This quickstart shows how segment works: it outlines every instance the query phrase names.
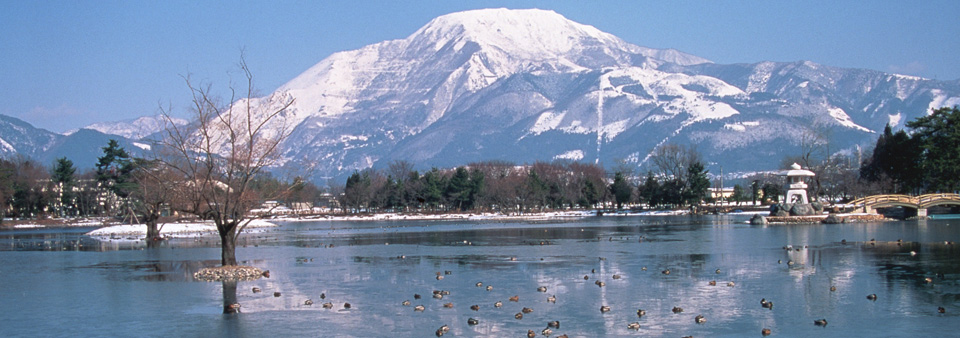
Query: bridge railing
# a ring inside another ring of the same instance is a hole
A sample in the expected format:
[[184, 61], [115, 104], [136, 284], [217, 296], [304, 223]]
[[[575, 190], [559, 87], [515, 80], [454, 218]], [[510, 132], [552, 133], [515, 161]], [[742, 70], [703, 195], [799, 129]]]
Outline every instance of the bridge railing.
[[956, 202], [960, 203], [960, 194], [950, 193], [936, 193], [932, 194], [925, 194], [918, 197], [918, 207], [925, 208], [929, 206], [945, 202]]
[[891, 203], [899, 203], [912, 205], [918, 208], [925, 208], [928, 206], [946, 202], [956, 202], [960, 205], [960, 194], [950, 193], [934, 193], [917, 196], [901, 195], [897, 194], [877, 195], [869, 196], [852, 201], [847, 204], [857, 207], [863, 207], [867, 206], [871, 207]]

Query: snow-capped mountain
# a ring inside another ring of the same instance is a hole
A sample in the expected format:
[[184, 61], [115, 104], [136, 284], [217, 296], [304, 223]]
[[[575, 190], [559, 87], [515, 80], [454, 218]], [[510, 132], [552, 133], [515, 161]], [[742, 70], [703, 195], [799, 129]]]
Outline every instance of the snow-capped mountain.
[[295, 129], [285, 145], [287, 159], [315, 161], [319, 166], [318, 176], [337, 176], [400, 159], [428, 166], [446, 167], [493, 159], [530, 163], [536, 160], [568, 159], [609, 163], [622, 159], [641, 166], [655, 147], [668, 142], [697, 145], [707, 161], [734, 170], [775, 169], [784, 155], [797, 154], [802, 134], [814, 128], [831, 136], [831, 148], [838, 151], [872, 143], [876, 132], [888, 123], [898, 126], [928, 112], [929, 108], [960, 103], [960, 86], [955, 82], [943, 82], [866, 70], [833, 68], [809, 62], [720, 65], [676, 50], [657, 50], [633, 45], [593, 27], [573, 22], [552, 11], [488, 9], [454, 13], [436, 18], [405, 39], [388, 41], [332, 55], [278, 89], [297, 98], [290, 112]]
[[136, 155], [140, 155], [141, 149], [137, 143], [116, 135], [108, 135], [92, 129], [81, 129], [67, 135], [55, 133], [44, 129], [37, 128], [19, 119], [4, 115], [0, 115], [0, 157], [11, 159], [20, 156], [36, 161], [43, 165], [51, 166], [56, 158], [65, 157], [73, 161], [75, 166], [81, 169], [93, 168], [98, 157], [102, 155], [102, 147], [106, 146], [110, 139], [117, 139], [124, 148]]
[[[621, 159], [641, 167], [656, 146], [670, 142], [696, 145], [714, 173], [719, 165], [727, 172], [775, 169], [785, 155], [798, 155], [802, 138], [811, 131], [829, 136], [831, 152], [871, 145], [887, 123], [899, 127], [935, 108], [960, 104], [960, 81], [939, 81], [869, 70], [836, 68], [805, 61], [723, 65], [674, 50], [660, 50], [637, 46], [588, 25], [573, 22], [554, 12], [539, 10], [484, 9], [439, 16], [406, 38], [376, 43], [356, 50], [334, 53], [276, 90], [297, 99], [288, 111], [285, 122], [294, 129], [283, 146], [286, 165], [296, 166], [301, 161], [313, 162], [315, 178], [340, 177], [360, 169], [385, 166], [394, 160], [407, 160], [426, 170], [431, 166], [448, 167], [484, 160], [502, 160], [524, 163], [565, 159], [612, 164]], [[133, 137], [145, 135], [132, 132], [150, 124], [145, 121], [92, 127], [102, 132]], [[0, 138], [9, 141], [0, 127]]]
[[[92, 124], [82, 128], [99, 131], [104, 134], [121, 136], [128, 139], [137, 140], [151, 135], [163, 130], [164, 125], [168, 121], [163, 117], [158, 115], [156, 116], [148, 116], [112, 122], [100, 122]], [[171, 122], [178, 125], [186, 125], [187, 121], [183, 119], [171, 118]], [[74, 131], [66, 134], [72, 134]]]

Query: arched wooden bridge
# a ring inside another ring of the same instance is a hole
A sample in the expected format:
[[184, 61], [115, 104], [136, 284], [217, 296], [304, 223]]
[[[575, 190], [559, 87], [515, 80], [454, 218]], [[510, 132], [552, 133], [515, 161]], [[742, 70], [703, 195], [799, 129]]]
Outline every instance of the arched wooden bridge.
[[900, 195], [878, 195], [870, 196], [852, 201], [849, 204], [857, 208], [862, 208], [863, 211], [869, 213], [875, 213], [877, 208], [896, 207], [903, 207], [916, 209], [918, 216], [926, 216], [927, 209], [931, 207], [943, 205], [960, 205], [960, 194], [950, 193], [936, 193], [934, 194], [926, 194], [918, 196]]

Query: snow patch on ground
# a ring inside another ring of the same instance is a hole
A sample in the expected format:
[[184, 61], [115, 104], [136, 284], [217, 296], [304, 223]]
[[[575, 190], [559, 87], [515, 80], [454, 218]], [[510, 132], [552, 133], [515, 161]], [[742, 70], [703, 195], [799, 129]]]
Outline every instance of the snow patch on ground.
[[16, 152], [16, 149], [10, 144], [6, 141], [2, 139], [0, 139], [0, 148], [1, 146], [3, 150], [9, 152]]
[[583, 159], [585, 155], [583, 151], [581, 150], [571, 150], [555, 156], [554, 155], [553, 159], [566, 159], [575, 161], [579, 161]]
[[846, 127], [872, 133], [873, 131], [859, 125], [852, 121], [849, 115], [847, 115], [843, 109], [837, 108], [829, 108], [828, 111], [829, 115], [835, 119], [838, 123]]
[[888, 115], [888, 123], [891, 127], [895, 127], [899, 125], [901, 121], [902, 117], [902, 113], [898, 112], [897, 114], [892, 114]]
[[[942, 90], [937, 89], [933, 89], [929, 92], [935, 97], [931, 100], [931, 102], [928, 106], [929, 110], [933, 110], [938, 109], [944, 107], [952, 107], [960, 105], [960, 97], [948, 97], [944, 95]], [[930, 111], [927, 112], [929, 115]]]
[[137, 142], [132, 142], [133, 145], [137, 147], [148, 151], [151, 150], [151, 146], [148, 144]]
[[623, 132], [627, 129], [627, 124], [631, 121], [628, 119], [624, 119], [619, 121], [605, 125], [603, 129], [603, 135], [606, 142], [610, 142], [618, 135]]
[[538, 118], [533, 127], [529, 128], [528, 134], [538, 135], [541, 133], [557, 128], [562, 121], [566, 114], [565, 113], [543, 112]]
[[[217, 229], [213, 222], [203, 222], [201, 223], [172, 223], [162, 224], [161, 235], [167, 237], [188, 237], [198, 235], [217, 234]], [[146, 226], [142, 224], [123, 224], [117, 225], [109, 226], [88, 232], [86, 235], [96, 238], [109, 238], [121, 236], [137, 236], [141, 237], [146, 236]], [[274, 227], [278, 225], [272, 222], [256, 219], [251, 220], [244, 232], [255, 232], [251, 229]]]
[[727, 123], [729, 124], [724, 124], [724, 128], [727, 129], [736, 131], [741, 132], [745, 132], [747, 128], [743, 125], [738, 123], [732, 124]]

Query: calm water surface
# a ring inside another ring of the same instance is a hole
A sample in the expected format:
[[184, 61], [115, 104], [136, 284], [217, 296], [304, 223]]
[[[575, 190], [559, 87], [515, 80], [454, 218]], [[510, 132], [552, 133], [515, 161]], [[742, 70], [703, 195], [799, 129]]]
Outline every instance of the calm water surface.
[[[783, 337], [960, 335], [960, 247], [944, 243], [960, 241], [960, 219], [830, 225], [750, 226], [744, 223], [749, 216], [636, 217], [598, 217], [570, 221], [524, 222], [512, 221], [292, 222], [263, 233], [243, 234], [237, 259], [271, 272], [271, 278], [239, 283], [236, 297], [242, 306], [240, 314], [222, 315], [224, 285], [193, 280], [192, 274], [201, 268], [219, 264], [219, 251], [215, 237], [169, 240], [156, 249], [125, 241], [99, 242], [82, 234], [90, 229], [0, 230], [0, 317], [0, 336], [379, 336], [428, 337], [442, 325], [448, 325], [452, 336], [521, 337], [530, 329], [539, 334], [549, 321], [561, 321], [552, 334], [574, 337], [629, 336], [759, 337], [763, 327]], [[441, 300], [431, 298], [433, 289], [451, 292]], [[773, 310], [760, 307], [761, 297], [774, 302]], [[525, 307], [534, 309], [520, 320], [513, 317]], [[827, 327], [814, 326], [814, 319], [827, 319]], [[630, 322], [640, 322], [639, 331], [627, 329]], [[696, 315], [704, 315], [706, 323], [695, 324]], [[467, 318], [477, 318], [479, 325], [467, 325]], [[638, 319], [637, 309], [644, 309], [648, 315]], [[323, 302], [334, 303], [333, 309], [322, 309]], [[414, 305], [424, 305], [424, 312], [414, 312]], [[600, 306], [610, 306], [611, 312], [601, 313]], [[683, 307], [683, 313], [672, 313], [673, 307]], [[546, 301], [555, 294], [556, 304]]]

